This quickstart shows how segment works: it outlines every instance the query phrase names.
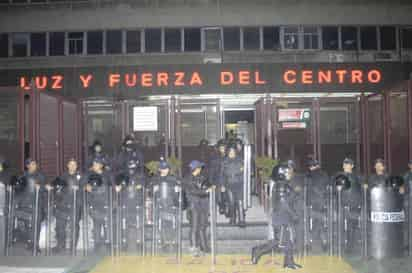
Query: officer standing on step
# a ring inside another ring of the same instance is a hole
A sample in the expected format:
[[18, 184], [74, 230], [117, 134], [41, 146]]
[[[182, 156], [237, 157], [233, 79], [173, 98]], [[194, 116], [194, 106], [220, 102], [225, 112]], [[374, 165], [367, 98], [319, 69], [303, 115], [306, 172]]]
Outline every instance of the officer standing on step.
[[272, 223], [274, 238], [267, 242], [252, 249], [252, 263], [257, 264], [261, 256], [272, 252], [272, 250], [284, 252], [284, 260], [283, 267], [293, 269], [301, 268], [302, 267], [294, 262], [293, 254], [295, 243], [295, 226], [298, 219], [295, 206], [293, 189], [290, 184], [291, 176], [290, 167], [284, 164], [279, 164], [273, 168], [272, 175], [272, 179], [274, 183], [272, 190]]
[[104, 165], [105, 170], [107, 171], [111, 170], [111, 161], [108, 155], [105, 153], [103, 149], [103, 145], [99, 140], [95, 140], [92, 145], [90, 149], [90, 153], [88, 159], [86, 163], [86, 169], [89, 170], [92, 166], [95, 158], [99, 158], [102, 162]]
[[379, 186], [384, 187], [386, 187], [386, 182], [389, 176], [388, 175], [386, 172], [386, 168], [384, 160], [380, 158], [379, 158], [375, 160], [374, 165], [375, 173], [370, 176], [368, 180], [369, 187]]
[[[82, 196], [79, 190], [81, 188], [80, 181], [82, 177], [78, 169], [78, 163], [73, 157], [67, 161], [67, 169], [64, 174], [56, 178], [54, 185], [54, 195], [56, 223], [56, 233], [57, 245], [56, 250], [57, 252], [62, 251], [67, 248], [66, 242], [70, 242], [69, 247], [71, 249], [76, 247], [79, 234], [79, 226], [82, 204]], [[69, 230], [69, 233], [65, 232]], [[67, 238], [71, 238], [68, 241]]]
[[245, 210], [243, 200], [244, 178], [243, 173], [244, 173], [242, 160], [237, 156], [237, 150], [235, 145], [228, 146], [228, 152], [227, 157], [224, 161], [223, 166], [223, 173], [224, 185], [222, 191], [227, 191], [227, 194], [229, 202], [229, 208], [230, 224], [234, 225], [236, 224], [241, 227], [245, 227]]
[[190, 250], [195, 257], [205, 252], [210, 252], [209, 244], [206, 232], [208, 226], [209, 206], [209, 193], [210, 185], [206, 177], [201, 173], [205, 163], [195, 160], [194, 160], [189, 163], [190, 174], [184, 178], [183, 183], [184, 190], [187, 195], [191, 217], [190, 218]]

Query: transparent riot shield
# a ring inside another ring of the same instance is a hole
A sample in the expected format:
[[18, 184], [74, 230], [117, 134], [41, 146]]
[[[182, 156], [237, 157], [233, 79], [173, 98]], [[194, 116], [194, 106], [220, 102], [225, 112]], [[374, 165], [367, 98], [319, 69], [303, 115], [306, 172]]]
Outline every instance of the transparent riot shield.
[[40, 186], [36, 184], [35, 188], [33, 204], [33, 213], [31, 226], [32, 228], [32, 236], [33, 240], [32, 245], [32, 256], [37, 256], [38, 252], [38, 239], [39, 229], [40, 223], [39, 225], [40, 219], [39, 214], [40, 190]]
[[82, 223], [82, 241], [83, 247], [82, 245], [83, 251], [83, 255], [86, 256], [88, 255], [89, 243], [89, 219], [88, 200], [88, 193], [86, 189], [84, 188], [82, 192], [83, 196], [82, 195], [83, 200]]
[[243, 168], [243, 183], [244, 181], [243, 190], [243, 205], [245, 210], [246, 210], [251, 207], [251, 196], [252, 192], [251, 187], [252, 165], [251, 166], [252, 157], [251, 144], [246, 144], [248, 145], [244, 145], [244, 149]]
[[13, 244], [13, 240], [14, 220], [14, 187], [11, 183], [9, 186], [8, 184], [6, 189], [7, 199], [7, 210], [6, 227], [5, 248], [5, 255], [8, 256], [10, 255], [10, 251]]
[[213, 265], [216, 264], [216, 255], [217, 249], [216, 245], [217, 237], [217, 231], [216, 229], [217, 225], [217, 221], [216, 200], [216, 188], [212, 186], [209, 192], [209, 201], [210, 221], [210, 243], [211, 249], [211, 262]]
[[51, 251], [52, 247], [51, 249], [52, 225], [53, 209], [53, 192], [52, 188], [47, 188], [47, 192], [46, 217], [46, 230], [45, 251], [46, 249], [45, 254], [46, 256], [50, 256], [52, 255]]

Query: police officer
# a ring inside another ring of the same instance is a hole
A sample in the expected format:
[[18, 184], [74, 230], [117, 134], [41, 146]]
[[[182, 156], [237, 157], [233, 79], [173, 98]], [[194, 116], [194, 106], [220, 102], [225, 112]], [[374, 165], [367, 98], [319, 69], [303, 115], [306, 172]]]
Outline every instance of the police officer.
[[245, 211], [243, 201], [243, 189], [244, 185], [243, 168], [243, 163], [241, 159], [237, 156], [237, 151], [236, 146], [232, 145], [228, 147], [228, 153], [227, 157], [224, 161], [223, 166], [223, 172], [224, 186], [222, 187], [222, 191], [226, 192], [229, 200], [229, 210], [230, 224], [237, 224], [241, 227], [245, 227]]
[[190, 174], [184, 178], [183, 183], [184, 190], [187, 196], [189, 205], [188, 209], [190, 213], [190, 250], [193, 255], [197, 256], [204, 252], [209, 252], [210, 250], [209, 244], [206, 233], [208, 225], [209, 205], [208, 193], [210, 185], [206, 177], [202, 174], [202, 170], [205, 164], [197, 160], [194, 160], [189, 163]]
[[375, 160], [374, 165], [375, 173], [371, 175], [368, 181], [369, 187], [379, 186], [384, 187], [386, 186], [386, 182], [389, 176], [388, 175], [386, 172], [386, 168], [384, 160], [380, 158], [379, 158]]
[[[85, 185], [85, 189], [87, 193], [87, 203], [89, 214], [92, 218], [93, 222], [93, 237], [96, 251], [104, 244], [107, 246], [112, 243], [110, 233], [112, 233], [112, 228], [110, 221], [112, 210], [111, 212], [110, 196], [112, 189], [112, 180], [109, 174], [104, 169], [105, 163], [101, 157], [95, 157], [92, 162], [91, 168], [83, 177], [81, 181], [81, 185]], [[103, 229], [103, 238], [100, 234]]]
[[[403, 179], [404, 177], [404, 181], [407, 187], [407, 189], [410, 189], [412, 185], [412, 161], [411, 159], [408, 163], [408, 171], [404, 174]], [[410, 193], [410, 190], [409, 191]]]
[[160, 236], [162, 247], [167, 248], [176, 238], [176, 234], [178, 223], [176, 222], [181, 220], [177, 218], [179, 211], [178, 213], [179, 206], [179, 194], [181, 191], [181, 182], [175, 176], [170, 173], [170, 165], [165, 159], [160, 159], [159, 166], [158, 175], [155, 176], [152, 181], [154, 197], [156, 200], [158, 211], [158, 217], [160, 229]]
[[284, 260], [283, 267], [293, 269], [301, 268], [302, 267], [294, 262], [293, 254], [295, 241], [295, 226], [298, 216], [294, 206], [293, 189], [290, 185], [291, 177], [290, 167], [285, 164], [279, 164], [273, 168], [272, 173], [272, 209], [272, 223], [274, 238], [264, 244], [257, 246], [252, 249], [252, 263], [257, 264], [262, 255], [269, 253], [273, 250], [282, 251], [284, 254]]
[[[71, 250], [75, 250], [77, 243], [79, 232], [79, 226], [82, 204], [82, 196], [79, 194], [81, 175], [78, 169], [78, 163], [73, 157], [67, 161], [67, 169], [64, 174], [56, 178], [54, 185], [54, 200], [56, 223], [56, 237], [57, 241], [56, 252], [63, 251], [66, 247], [66, 242], [69, 241]], [[66, 231], [70, 231], [67, 235]], [[68, 241], [67, 238], [71, 238]]]
[[327, 174], [321, 169], [320, 164], [316, 159], [312, 159], [307, 162], [308, 171], [305, 176], [304, 181], [305, 189], [307, 193], [307, 197], [306, 204], [308, 213], [307, 216], [308, 217], [307, 222], [309, 225], [310, 238], [308, 239], [311, 241], [315, 240], [320, 241], [324, 250], [326, 248], [327, 238], [327, 231], [324, 230], [325, 224], [326, 207], [327, 193], [327, 189], [330, 180]]
[[223, 169], [223, 164], [226, 157], [226, 142], [223, 138], [216, 143], [217, 154], [209, 160], [209, 179], [211, 183], [216, 186], [216, 195], [220, 214], [224, 214], [227, 212], [226, 207], [226, 199], [223, 194], [221, 190], [224, 184]]
[[[46, 181], [45, 177], [39, 169], [37, 162], [33, 159], [29, 158], [25, 160], [26, 170], [20, 178], [19, 176], [19, 182], [16, 186], [15, 207], [15, 213], [18, 223], [18, 227], [16, 231], [16, 237], [21, 239], [26, 242], [26, 248], [32, 250], [36, 244], [36, 248], [33, 252], [39, 252], [38, 243], [40, 231], [40, 225], [45, 213], [44, 201], [46, 194], [45, 185]], [[37, 212], [36, 209], [36, 198], [37, 200]], [[34, 234], [34, 230], [38, 231]]]
[[88, 170], [92, 167], [94, 159], [98, 158], [103, 162], [105, 170], [109, 171], [110, 169], [111, 171], [111, 161], [109, 157], [103, 150], [103, 145], [99, 140], [95, 140], [92, 145], [90, 151], [90, 153], [88, 159], [86, 163], [86, 169]]
[[137, 174], [143, 177], [144, 171], [144, 158], [143, 154], [139, 148], [132, 134], [125, 137], [125, 138], [122, 145], [121, 153], [120, 153], [117, 161], [118, 165], [118, 171], [124, 173], [128, 172], [129, 168], [129, 164], [132, 159], [135, 162], [136, 166], [135, 174]]
[[333, 184], [339, 176], [343, 176], [347, 178], [348, 184], [341, 191], [342, 201], [342, 205], [344, 216], [346, 220], [345, 229], [346, 243], [345, 247], [347, 251], [353, 250], [357, 243], [360, 239], [359, 224], [360, 215], [361, 211], [362, 195], [361, 182], [361, 176], [355, 173], [354, 169], [355, 165], [353, 160], [349, 158], [344, 158], [342, 165], [342, 171], [337, 173], [333, 178]]

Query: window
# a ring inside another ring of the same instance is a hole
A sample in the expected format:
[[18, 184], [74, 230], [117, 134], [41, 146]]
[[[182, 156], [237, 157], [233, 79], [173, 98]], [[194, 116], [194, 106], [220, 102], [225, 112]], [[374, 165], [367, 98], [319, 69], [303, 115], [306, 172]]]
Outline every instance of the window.
[[324, 50], [338, 50], [339, 48], [338, 27], [323, 27], [322, 30], [322, 46]]
[[284, 30], [284, 48], [287, 49], [297, 49], [299, 48], [299, 44], [298, 39], [299, 41], [298, 27], [285, 27]]
[[396, 29], [395, 27], [385, 26], [384, 27], [380, 27], [380, 44], [381, 50], [396, 50], [397, 45], [396, 44]]
[[240, 28], [236, 27], [229, 27], [223, 29], [224, 46], [224, 50], [240, 50]]
[[8, 57], [9, 53], [8, 42], [8, 34], [0, 34], [0, 58], [3, 57]]
[[49, 55], [52, 56], [61, 56], [65, 55], [65, 33], [63, 32], [53, 32], [49, 33]]
[[111, 31], [107, 31], [106, 34], [106, 53], [109, 54], [118, 54], [122, 53], [122, 31], [118, 30], [113, 30]]
[[45, 56], [46, 54], [46, 33], [31, 33], [31, 56]]
[[161, 52], [161, 29], [145, 29], [145, 51], [150, 53], [151, 52]]
[[184, 50], [189, 52], [200, 51], [201, 49], [201, 32], [199, 28], [188, 28], [184, 29]]
[[132, 31], [127, 31], [126, 34], [126, 52], [129, 53], [140, 53], [141, 51], [141, 31], [139, 30], [134, 30]]
[[356, 50], [358, 49], [357, 36], [357, 28], [355, 27], [343, 27], [341, 28], [342, 44], [342, 49], [345, 50]]
[[304, 49], [319, 49], [319, 37], [318, 28], [316, 27], [303, 27], [303, 35]]
[[404, 28], [406, 29], [402, 29], [402, 48], [405, 49], [412, 49], [412, 28]]
[[280, 48], [280, 42], [279, 27], [263, 27], [263, 46], [264, 50], [279, 50]]
[[90, 31], [92, 32], [87, 32], [87, 54], [102, 54], [103, 52], [103, 32], [99, 31]]
[[377, 28], [374, 26], [370, 27], [362, 27], [360, 28], [361, 42], [361, 49], [364, 50], [377, 50]]
[[69, 55], [74, 55], [83, 54], [83, 47], [84, 33], [82, 32], [72, 32], [68, 33], [68, 41], [69, 51]]
[[168, 52], [177, 52], [181, 51], [181, 30], [179, 29], [165, 29], [165, 51]]
[[221, 29], [219, 28], [206, 28], [202, 30], [204, 31], [204, 47], [205, 51], [219, 51], [221, 48]]
[[12, 35], [12, 41], [13, 57], [23, 57], [28, 56], [28, 50], [29, 34], [25, 33], [16, 33]]
[[260, 48], [260, 31], [258, 27], [247, 27], [243, 28], [243, 46], [245, 50], [259, 50]]

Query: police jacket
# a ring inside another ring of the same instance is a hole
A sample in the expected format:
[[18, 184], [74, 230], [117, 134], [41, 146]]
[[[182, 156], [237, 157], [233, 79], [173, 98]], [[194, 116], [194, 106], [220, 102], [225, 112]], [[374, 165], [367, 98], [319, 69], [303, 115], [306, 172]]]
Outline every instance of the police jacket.
[[108, 173], [104, 172], [100, 174], [92, 171], [88, 171], [83, 177], [81, 181], [81, 185], [91, 185], [92, 191], [87, 193], [87, 197], [88, 205], [92, 215], [93, 215], [93, 212], [106, 213], [108, 212], [109, 200], [109, 193], [112, 189], [112, 181], [110, 176]]
[[374, 174], [370, 176], [368, 180], [369, 188], [376, 187], [386, 187], [386, 182], [388, 178], [388, 176], [387, 174], [377, 175], [379, 174]]
[[312, 205], [315, 210], [321, 209], [327, 196], [327, 187], [329, 184], [330, 180], [327, 174], [320, 169], [316, 169], [316, 170], [308, 172], [305, 177], [305, 186], [307, 187], [308, 199], [308, 204]]
[[179, 193], [175, 191], [175, 187], [181, 187], [180, 182], [175, 176], [171, 175], [164, 176], [156, 175], [152, 180], [152, 184], [154, 188], [157, 188], [156, 197], [159, 205], [164, 208], [173, 207], [177, 207], [179, 199]]
[[209, 162], [209, 179], [212, 185], [223, 185], [224, 182], [223, 173], [224, 160], [227, 158], [225, 156], [217, 155], [213, 157], [212, 157]]
[[65, 216], [72, 215], [73, 211], [74, 201], [74, 192], [73, 187], [77, 186], [78, 188], [76, 192], [76, 203], [75, 205], [78, 211], [81, 209], [82, 203], [82, 198], [81, 191], [82, 187], [81, 182], [82, 177], [80, 173], [70, 174], [66, 172], [61, 176], [56, 179], [61, 180], [60, 185], [54, 185], [54, 197], [55, 207], [56, 211], [55, 212], [57, 217], [61, 216]]
[[233, 159], [227, 158], [226, 158], [223, 163], [223, 173], [224, 185], [228, 187], [243, 187], [243, 163], [240, 158], [237, 157]]
[[34, 200], [36, 189], [36, 184], [40, 185], [39, 194], [39, 209], [41, 209], [43, 203], [47, 197], [47, 193], [45, 187], [46, 180], [44, 175], [39, 171], [32, 173], [26, 172], [19, 178], [19, 182], [16, 188], [16, 200], [18, 207], [29, 208], [33, 208]]
[[357, 208], [361, 205], [362, 199], [361, 179], [362, 179], [360, 176], [354, 173], [338, 172], [332, 181], [334, 184], [335, 178], [339, 175], [343, 175], [347, 176], [350, 182], [350, 184], [349, 188], [342, 191], [342, 199], [343, 205], [347, 206], [351, 208]]
[[297, 216], [294, 206], [294, 194], [293, 189], [290, 185], [288, 181], [283, 180], [279, 180], [274, 182], [272, 189], [272, 206], [273, 210], [272, 215], [272, 225], [283, 225], [292, 224], [296, 220]]

